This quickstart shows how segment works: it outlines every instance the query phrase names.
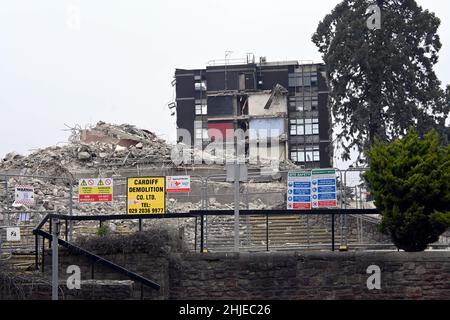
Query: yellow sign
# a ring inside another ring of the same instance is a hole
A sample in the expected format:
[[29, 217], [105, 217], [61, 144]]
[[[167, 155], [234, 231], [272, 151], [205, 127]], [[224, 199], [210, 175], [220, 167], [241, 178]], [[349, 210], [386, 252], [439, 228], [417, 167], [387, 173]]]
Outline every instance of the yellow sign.
[[113, 202], [113, 180], [108, 178], [104, 179], [81, 179], [79, 183], [79, 202], [82, 203], [105, 202]]
[[137, 178], [127, 178], [127, 214], [165, 214], [165, 177], [141, 177]]

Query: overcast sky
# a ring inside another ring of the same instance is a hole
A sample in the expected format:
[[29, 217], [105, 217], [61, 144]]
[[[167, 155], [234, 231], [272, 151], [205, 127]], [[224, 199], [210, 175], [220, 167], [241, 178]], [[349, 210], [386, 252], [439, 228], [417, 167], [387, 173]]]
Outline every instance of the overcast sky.
[[[170, 116], [167, 105], [175, 96], [171, 83], [175, 68], [204, 68], [209, 60], [223, 59], [226, 50], [234, 51], [231, 58], [242, 58], [250, 51], [257, 57], [265, 56], [270, 60], [312, 60], [320, 63], [321, 57], [310, 40], [319, 22], [340, 0], [254, 0], [169, 0], [163, 1], [133, 0], [109, 1], [91, 0], [1, 0], [0, 5], [0, 157], [11, 151], [27, 154], [32, 149], [41, 148], [67, 141], [68, 133], [63, 131], [64, 124], [85, 126], [101, 120], [114, 123], [130, 123], [157, 133], [160, 137], [173, 141], [175, 137], [175, 118]], [[442, 22], [439, 32], [443, 45], [437, 70], [438, 75], [444, 84], [450, 84], [450, 2], [439, 0], [417, 0], [423, 7], [435, 12]], [[79, 11], [79, 25], [76, 19]]]

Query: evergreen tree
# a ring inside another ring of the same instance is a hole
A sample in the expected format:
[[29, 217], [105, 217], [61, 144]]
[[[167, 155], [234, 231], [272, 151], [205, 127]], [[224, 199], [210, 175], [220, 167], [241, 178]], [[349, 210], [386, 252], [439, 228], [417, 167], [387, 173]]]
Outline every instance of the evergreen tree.
[[337, 128], [342, 130], [338, 135], [338, 142], [343, 151], [342, 156], [343, 160], [349, 160], [351, 149], [355, 148], [361, 154], [369, 149], [376, 139], [387, 142], [405, 135], [409, 127], [415, 127], [421, 136], [433, 128], [441, 133], [445, 132], [445, 121], [450, 111], [449, 105], [444, 103], [445, 93], [433, 69], [438, 60], [438, 55], [441, 45], [437, 30], [441, 22], [434, 14], [418, 6], [415, 0], [377, 0], [378, 5], [381, 9], [381, 30], [369, 30], [366, 23], [370, 15], [366, 10], [373, 1], [363, 0], [344, 0], [321, 21], [312, 39], [323, 55], [323, 59], [327, 67], [331, 90], [331, 105]]
[[421, 139], [416, 131], [412, 131], [403, 139], [399, 139], [387, 145], [377, 141], [369, 153], [370, 171], [364, 174], [370, 190], [374, 196], [376, 206], [381, 212], [383, 216], [381, 227], [382, 232], [391, 236], [393, 242], [397, 247], [406, 251], [424, 251], [429, 244], [438, 241], [440, 235], [450, 227], [450, 146], [444, 147], [440, 146], [438, 135], [434, 130]]

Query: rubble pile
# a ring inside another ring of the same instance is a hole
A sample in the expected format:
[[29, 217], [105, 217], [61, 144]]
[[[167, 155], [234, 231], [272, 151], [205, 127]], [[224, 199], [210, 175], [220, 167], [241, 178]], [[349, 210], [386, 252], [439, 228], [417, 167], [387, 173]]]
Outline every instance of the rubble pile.
[[[119, 169], [133, 168], [141, 164], [147, 168], [157, 168], [177, 166], [171, 160], [175, 148], [149, 131], [140, 129], [128, 124], [116, 125], [100, 122], [94, 126], [84, 129], [80, 127], [72, 128], [68, 143], [37, 150], [26, 157], [15, 153], [9, 153], [0, 162], [0, 172], [32, 176], [62, 177], [57, 179], [47, 179], [42, 177], [28, 178], [11, 177], [7, 178], [0, 176], [0, 220], [4, 219], [4, 212], [15, 212], [9, 216], [13, 221], [19, 218], [19, 212], [30, 212], [30, 220], [34, 223], [39, 222], [46, 213], [53, 212], [64, 214], [69, 212], [71, 195], [70, 191], [70, 181], [76, 181], [75, 174], [87, 172], [97, 172], [93, 175], [101, 176], [102, 172], [115, 172]], [[74, 184], [72, 195], [72, 211], [74, 215], [122, 214], [126, 211], [126, 196], [115, 197], [113, 203], [78, 203], [77, 198], [78, 193], [77, 186]], [[20, 205], [13, 206], [14, 198], [14, 187], [20, 184], [31, 185], [34, 189], [34, 206]], [[193, 199], [176, 200], [168, 198], [167, 209], [169, 213], [178, 213], [201, 209], [201, 202]], [[233, 204], [224, 199], [217, 199], [211, 198], [208, 204], [208, 208], [222, 210], [233, 209]], [[250, 183], [257, 192], [282, 189], [279, 184], [264, 184]], [[250, 209], [262, 209], [269, 208], [262, 201], [253, 198], [247, 200]], [[228, 188], [230, 184], [211, 183], [209, 187], [212, 193], [218, 194]], [[216, 162], [221, 155], [215, 155], [207, 152], [200, 155], [204, 158]], [[193, 159], [196, 153], [201, 151], [188, 148], [187, 155]], [[282, 163], [281, 169], [285, 167], [296, 168], [292, 163]], [[126, 222], [126, 228], [135, 229], [137, 225]], [[111, 226], [115, 230], [117, 226], [124, 227], [123, 222]], [[277, 204], [271, 207], [283, 207], [283, 205]], [[246, 208], [246, 204], [242, 204], [242, 208]]]
[[70, 176], [70, 173], [79, 170], [99, 168], [106, 168], [113, 169], [119, 166], [134, 166], [139, 163], [143, 163], [160, 167], [165, 163], [170, 163], [170, 156], [171, 146], [151, 132], [144, 130], [138, 129], [130, 125], [115, 125], [99, 122], [96, 126], [88, 130], [74, 129], [68, 144], [61, 146], [52, 146], [32, 153], [26, 157], [13, 153], [7, 154], [0, 165], [0, 171], [19, 170], [19, 173], [25, 175]]

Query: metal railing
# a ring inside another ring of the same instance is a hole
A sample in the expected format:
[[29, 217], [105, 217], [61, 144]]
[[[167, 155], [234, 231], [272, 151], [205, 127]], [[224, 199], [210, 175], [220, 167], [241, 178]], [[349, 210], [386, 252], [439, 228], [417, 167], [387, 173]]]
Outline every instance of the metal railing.
[[[49, 246], [55, 245], [53, 241], [51, 220], [54, 219], [65, 221], [66, 233], [66, 240], [69, 233], [67, 231], [69, 221], [80, 221], [95, 220], [104, 221], [108, 220], [108, 216], [97, 217], [81, 216], [71, 216], [56, 214], [48, 214], [36, 227], [33, 231], [35, 238], [35, 269], [39, 271], [39, 236], [42, 237], [42, 250], [41, 271], [45, 272], [45, 239], [49, 240]], [[141, 299], [143, 299], [143, 285], [152, 289], [159, 290], [161, 285], [140, 275], [113, 262], [103, 258], [91, 252], [71, 243], [65, 240], [58, 238], [58, 245], [62, 246], [71, 252], [71, 253], [83, 255], [95, 264], [99, 264], [115, 272], [141, 284]], [[49, 232], [42, 231], [42, 229], [48, 221], [49, 223]], [[120, 217], [115, 215], [116, 219], [120, 219]], [[94, 274], [93, 269], [92, 271], [92, 277]]]

